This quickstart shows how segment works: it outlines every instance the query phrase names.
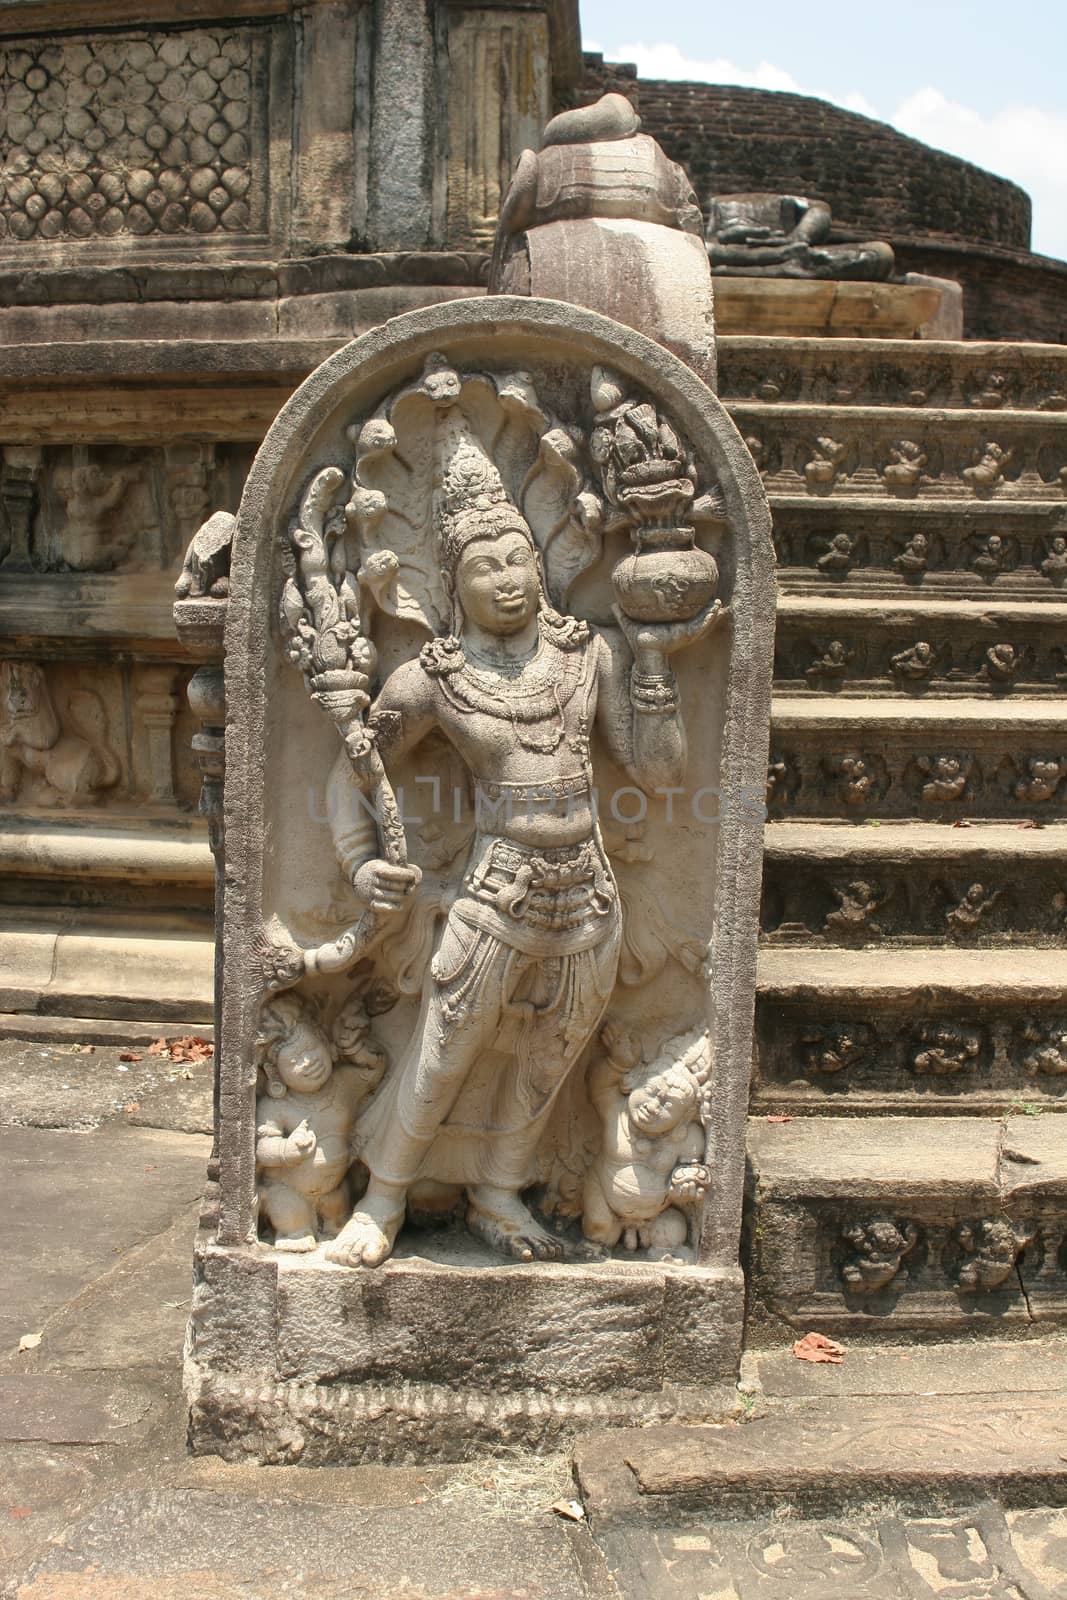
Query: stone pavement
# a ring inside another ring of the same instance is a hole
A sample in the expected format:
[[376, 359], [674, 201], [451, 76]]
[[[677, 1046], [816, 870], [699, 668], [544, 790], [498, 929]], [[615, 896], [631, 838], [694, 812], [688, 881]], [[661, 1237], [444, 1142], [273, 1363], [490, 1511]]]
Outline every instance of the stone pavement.
[[[779, 1350], [746, 1357], [745, 1379], [756, 1424], [703, 1431], [697, 1448], [676, 1430], [610, 1436], [579, 1451], [590, 1516], [575, 1524], [548, 1509], [576, 1493], [568, 1458], [473, 1461], [462, 1466], [256, 1469], [186, 1455], [179, 1355], [189, 1300], [191, 1240], [209, 1141], [210, 1067], [180, 1068], [152, 1056], [123, 1063], [116, 1040], [82, 1054], [70, 1029], [62, 1042], [0, 1042], [0, 1146], [5, 1162], [10, 1270], [0, 1312], [0, 1595], [5, 1600], [471, 1600], [927, 1600], [1063, 1600], [1067, 1595], [1067, 1512], [1034, 1500], [1063, 1501], [1058, 1482], [1067, 1470], [1067, 1435], [1057, 1435], [1067, 1370], [1063, 1342], [850, 1350], [842, 1367], [806, 1367]], [[823, 1424], [854, 1449], [849, 1429], [881, 1406], [911, 1428], [921, 1457], [923, 1423], [947, 1411], [964, 1434], [972, 1417], [996, 1437], [1001, 1414], [1023, 1418], [1018, 1452], [1007, 1439], [1006, 1458], [1033, 1465], [1030, 1435], [1039, 1436], [1045, 1475], [1014, 1482], [1000, 1501], [989, 1477], [973, 1476], [968, 1504], [929, 1477], [905, 1509], [892, 1510], [870, 1485], [829, 1509], [822, 1489], [806, 1493], [804, 1474], [821, 1475], [811, 1443]], [[749, 1459], [752, 1494], [732, 1504], [712, 1484], [724, 1467], [716, 1451]], [[642, 1473], [672, 1492], [634, 1497]], [[767, 1427], [778, 1430], [769, 1449], [752, 1448]], [[680, 1492], [675, 1465], [687, 1463], [689, 1481]]]

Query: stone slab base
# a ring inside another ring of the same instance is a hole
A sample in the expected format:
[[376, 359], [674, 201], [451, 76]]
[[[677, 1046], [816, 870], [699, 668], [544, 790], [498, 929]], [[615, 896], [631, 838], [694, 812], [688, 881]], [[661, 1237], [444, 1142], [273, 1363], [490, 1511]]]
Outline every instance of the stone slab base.
[[682, 1418], [710, 1420], [735, 1410], [744, 1289], [741, 1271], [609, 1261], [595, 1264], [501, 1264], [461, 1234], [414, 1234], [416, 1254], [400, 1255], [378, 1270], [350, 1269], [329, 1265], [321, 1254], [289, 1258], [264, 1245], [218, 1246], [204, 1225], [196, 1248], [194, 1297], [185, 1353], [191, 1447], [232, 1460], [314, 1464], [463, 1459], [486, 1448], [556, 1448], [589, 1428]]
[[714, 1509], [721, 1516], [788, 1507], [801, 1515], [889, 1501], [930, 1511], [956, 1503], [999, 1497], [1008, 1505], [1058, 1504], [1067, 1492], [1067, 1398], [1059, 1396], [1013, 1396], [977, 1409], [968, 1400], [933, 1400], [925, 1396], [822, 1406], [789, 1416], [766, 1418], [738, 1428], [666, 1426], [592, 1434], [579, 1441], [574, 1455], [577, 1478], [594, 1528], [614, 1522], [657, 1524]]
[[924, 326], [934, 320], [942, 303], [943, 290], [930, 281], [921, 285], [736, 277], [713, 275], [716, 331], [721, 334], [863, 337], [910, 339], [917, 337]]

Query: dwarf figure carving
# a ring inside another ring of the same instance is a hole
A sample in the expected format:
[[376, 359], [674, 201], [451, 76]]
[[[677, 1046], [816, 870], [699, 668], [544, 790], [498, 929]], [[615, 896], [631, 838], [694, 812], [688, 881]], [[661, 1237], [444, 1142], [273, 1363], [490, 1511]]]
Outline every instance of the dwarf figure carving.
[[949, 1024], [927, 1024], [920, 1030], [920, 1037], [923, 1047], [913, 1056], [912, 1067], [916, 1073], [938, 1076], [949, 1076], [969, 1069], [978, 1059], [981, 1048], [980, 1037]]
[[913, 1223], [907, 1222], [901, 1227], [888, 1217], [877, 1217], [867, 1223], [843, 1229], [843, 1237], [853, 1246], [855, 1254], [843, 1264], [842, 1275], [846, 1288], [855, 1296], [873, 1293], [889, 1285], [898, 1276], [903, 1258], [914, 1249], [919, 1237], [918, 1230]]
[[931, 676], [937, 664], [937, 651], [929, 641], [919, 640], [914, 645], [890, 656], [891, 669], [895, 676], [913, 682], [922, 682]]
[[278, 995], [264, 1006], [256, 1048], [262, 1088], [257, 1100], [256, 1161], [261, 1216], [274, 1230], [274, 1246], [280, 1250], [303, 1252], [316, 1249], [320, 1233], [333, 1238], [351, 1214], [351, 1197], [347, 1176], [351, 1164], [350, 1137], [357, 1109], [385, 1074], [387, 1055], [371, 1040], [367, 1001], [359, 988], [339, 1013], [329, 1038], [311, 1003], [295, 993]]
[[932, 757], [917, 757], [917, 766], [927, 779], [922, 786], [922, 800], [929, 802], [955, 802], [964, 796], [973, 763], [972, 759], [949, 754], [942, 754]]
[[589, 1076], [589, 1092], [602, 1124], [602, 1147], [588, 1174], [584, 1191], [583, 1228], [586, 1239], [609, 1248], [621, 1243], [627, 1250], [645, 1248], [654, 1260], [684, 1260], [689, 1223], [680, 1207], [700, 1199], [711, 1177], [702, 1161], [705, 1139], [699, 1116], [700, 1087], [708, 1068], [708, 1041], [705, 1033], [669, 1040], [652, 1064], [643, 1065], [639, 1043], [624, 1029], [609, 1021], [600, 1032], [603, 1053], [594, 1059]]
[[1034, 1231], [1018, 1227], [1005, 1217], [993, 1217], [962, 1225], [959, 1230], [959, 1240], [969, 1259], [961, 1266], [958, 1282], [961, 1289], [971, 1292], [987, 1292], [1001, 1288], [1014, 1273], [1019, 1257], [1036, 1236]]
[[1028, 760], [1028, 777], [1017, 781], [1014, 792], [1016, 799], [1024, 802], [1045, 803], [1053, 799], [1061, 781], [1067, 773], [1067, 757], [1033, 757]]

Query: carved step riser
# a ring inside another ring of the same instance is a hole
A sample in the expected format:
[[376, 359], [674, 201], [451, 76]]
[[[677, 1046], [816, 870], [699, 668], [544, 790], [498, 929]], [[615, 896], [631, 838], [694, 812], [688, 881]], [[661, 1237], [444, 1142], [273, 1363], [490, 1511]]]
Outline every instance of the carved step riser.
[[950, 823], [972, 817], [1051, 821], [1067, 815], [1067, 732], [1027, 733], [1006, 726], [994, 743], [988, 734], [953, 726], [946, 717], [946, 726], [908, 734], [888, 733], [874, 726], [854, 735], [834, 729], [780, 727], [772, 731], [768, 802], [770, 820], [787, 817], [833, 818], [861, 822], [871, 819], [913, 818]]
[[1044, 857], [1034, 861], [954, 861], [947, 850], [944, 858], [872, 859], [869, 854], [828, 867], [797, 860], [765, 859], [760, 929], [766, 942], [800, 941], [855, 948], [889, 941], [999, 946], [1007, 942], [1062, 946], [1067, 938], [1067, 852], [1062, 859]]
[[1009, 412], [1017, 409], [1055, 414], [1067, 411], [1067, 363], [1062, 350], [1044, 346], [993, 346], [978, 344], [935, 349], [921, 342], [905, 345], [862, 340], [791, 341], [727, 336], [718, 340], [719, 394], [730, 405], [751, 401], [783, 405], [922, 407]]
[[[992, 1208], [954, 1197], [903, 1198], [890, 1208], [881, 1197], [866, 1203], [859, 1195], [847, 1202], [814, 1199], [760, 1206], [755, 1213], [754, 1288], [765, 1310], [799, 1328], [835, 1333], [868, 1331], [881, 1337], [911, 1330], [949, 1331], [1031, 1326], [1036, 1319], [1057, 1325], [1067, 1322], [1067, 1201], [1062, 1197], [1016, 1197]], [[900, 1268], [884, 1285], [878, 1287], [879, 1270], [865, 1254], [862, 1239], [873, 1223], [880, 1232], [887, 1223], [899, 1233]], [[994, 1225], [998, 1239], [984, 1251], [982, 1222]], [[1017, 1249], [1018, 1255], [998, 1287], [983, 1287], [996, 1279]]]
[[845, 1000], [815, 993], [806, 1002], [782, 1002], [773, 995], [762, 995], [757, 1006], [757, 1065], [753, 1085], [753, 1110], [782, 1109], [838, 1115], [886, 1111], [940, 1115], [1018, 1109], [1067, 1107], [1067, 1011], [1063, 1004], [1041, 1005], [1005, 990], [1001, 998], [983, 1005], [949, 1000], [936, 1003], [908, 993], [898, 1005], [874, 1006], [869, 998]]
[[1049, 499], [1061, 503], [1067, 490], [1067, 416], [1015, 412], [969, 415], [963, 412], [930, 414], [910, 409], [833, 409], [817, 406], [790, 409], [734, 403], [729, 410], [756, 460], [769, 494], [807, 494], [816, 499], [874, 495], [900, 501]]
[[986, 615], [979, 619], [918, 618], [903, 625], [892, 615], [883, 622], [871, 617], [808, 621], [779, 613], [776, 639], [775, 686], [791, 693], [879, 696], [909, 694], [919, 697], [988, 696], [995, 700], [1010, 700], [1011, 695], [1067, 695], [1067, 610], [1062, 622], [1002, 620]]
[[892, 507], [864, 502], [810, 505], [794, 498], [785, 503], [772, 495], [775, 549], [785, 590], [849, 595], [890, 589], [899, 595], [1054, 601], [1062, 596], [1067, 578], [1067, 506], [993, 505], [972, 501], [938, 508], [917, 505]]

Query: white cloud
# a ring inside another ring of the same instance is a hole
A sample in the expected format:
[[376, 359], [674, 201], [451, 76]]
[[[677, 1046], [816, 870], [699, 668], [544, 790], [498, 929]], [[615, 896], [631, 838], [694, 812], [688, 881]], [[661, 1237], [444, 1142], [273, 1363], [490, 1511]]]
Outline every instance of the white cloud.
[[1067, 259], [1067, 172], [1062, 155], [1067, 148], [1067, 115], [1024, 105], [1007, 106], [988, 116], [945, 97], [939, 90], [928, 86], [905, 100], [888, 119], [901, 131], [1017, 182], [1033, 199], [1034, 230], [1033, 247], [1036, 251]]
[[1067, 260], [1067, 164], [1062, 156], [1067, 147], [1067, 115], [1032, 106], [1011, 104], [989, 115], [949, 99], [935, 87], [924, 87], [894, 109], [878, 108], [861, 90], [839, 95], [798, 83], [791, 73], [766, 60], [748, 68], [726, 58], [701, 59], [686, 56], [674, 43], [626, 43], [604, 50], [609, 59], [636, 63], [640, 77], [678, 81], [712, 82], [813, 95], [858, 113], [890, 123], [904, 133], [1018, 183], [1033, 199], [1033, 250]]
[[678, 81], [713, 82], [789, 92], [803, 92], [790, 73], [767, 62], [760, 62], [756, 68], [745, 68], [725, 58], [703, 60], [686, 57], [677, 46], [667, 43], [648, 44], [621, 44], [610, 52], [610, 59], [635, 63], [640, 77]]

